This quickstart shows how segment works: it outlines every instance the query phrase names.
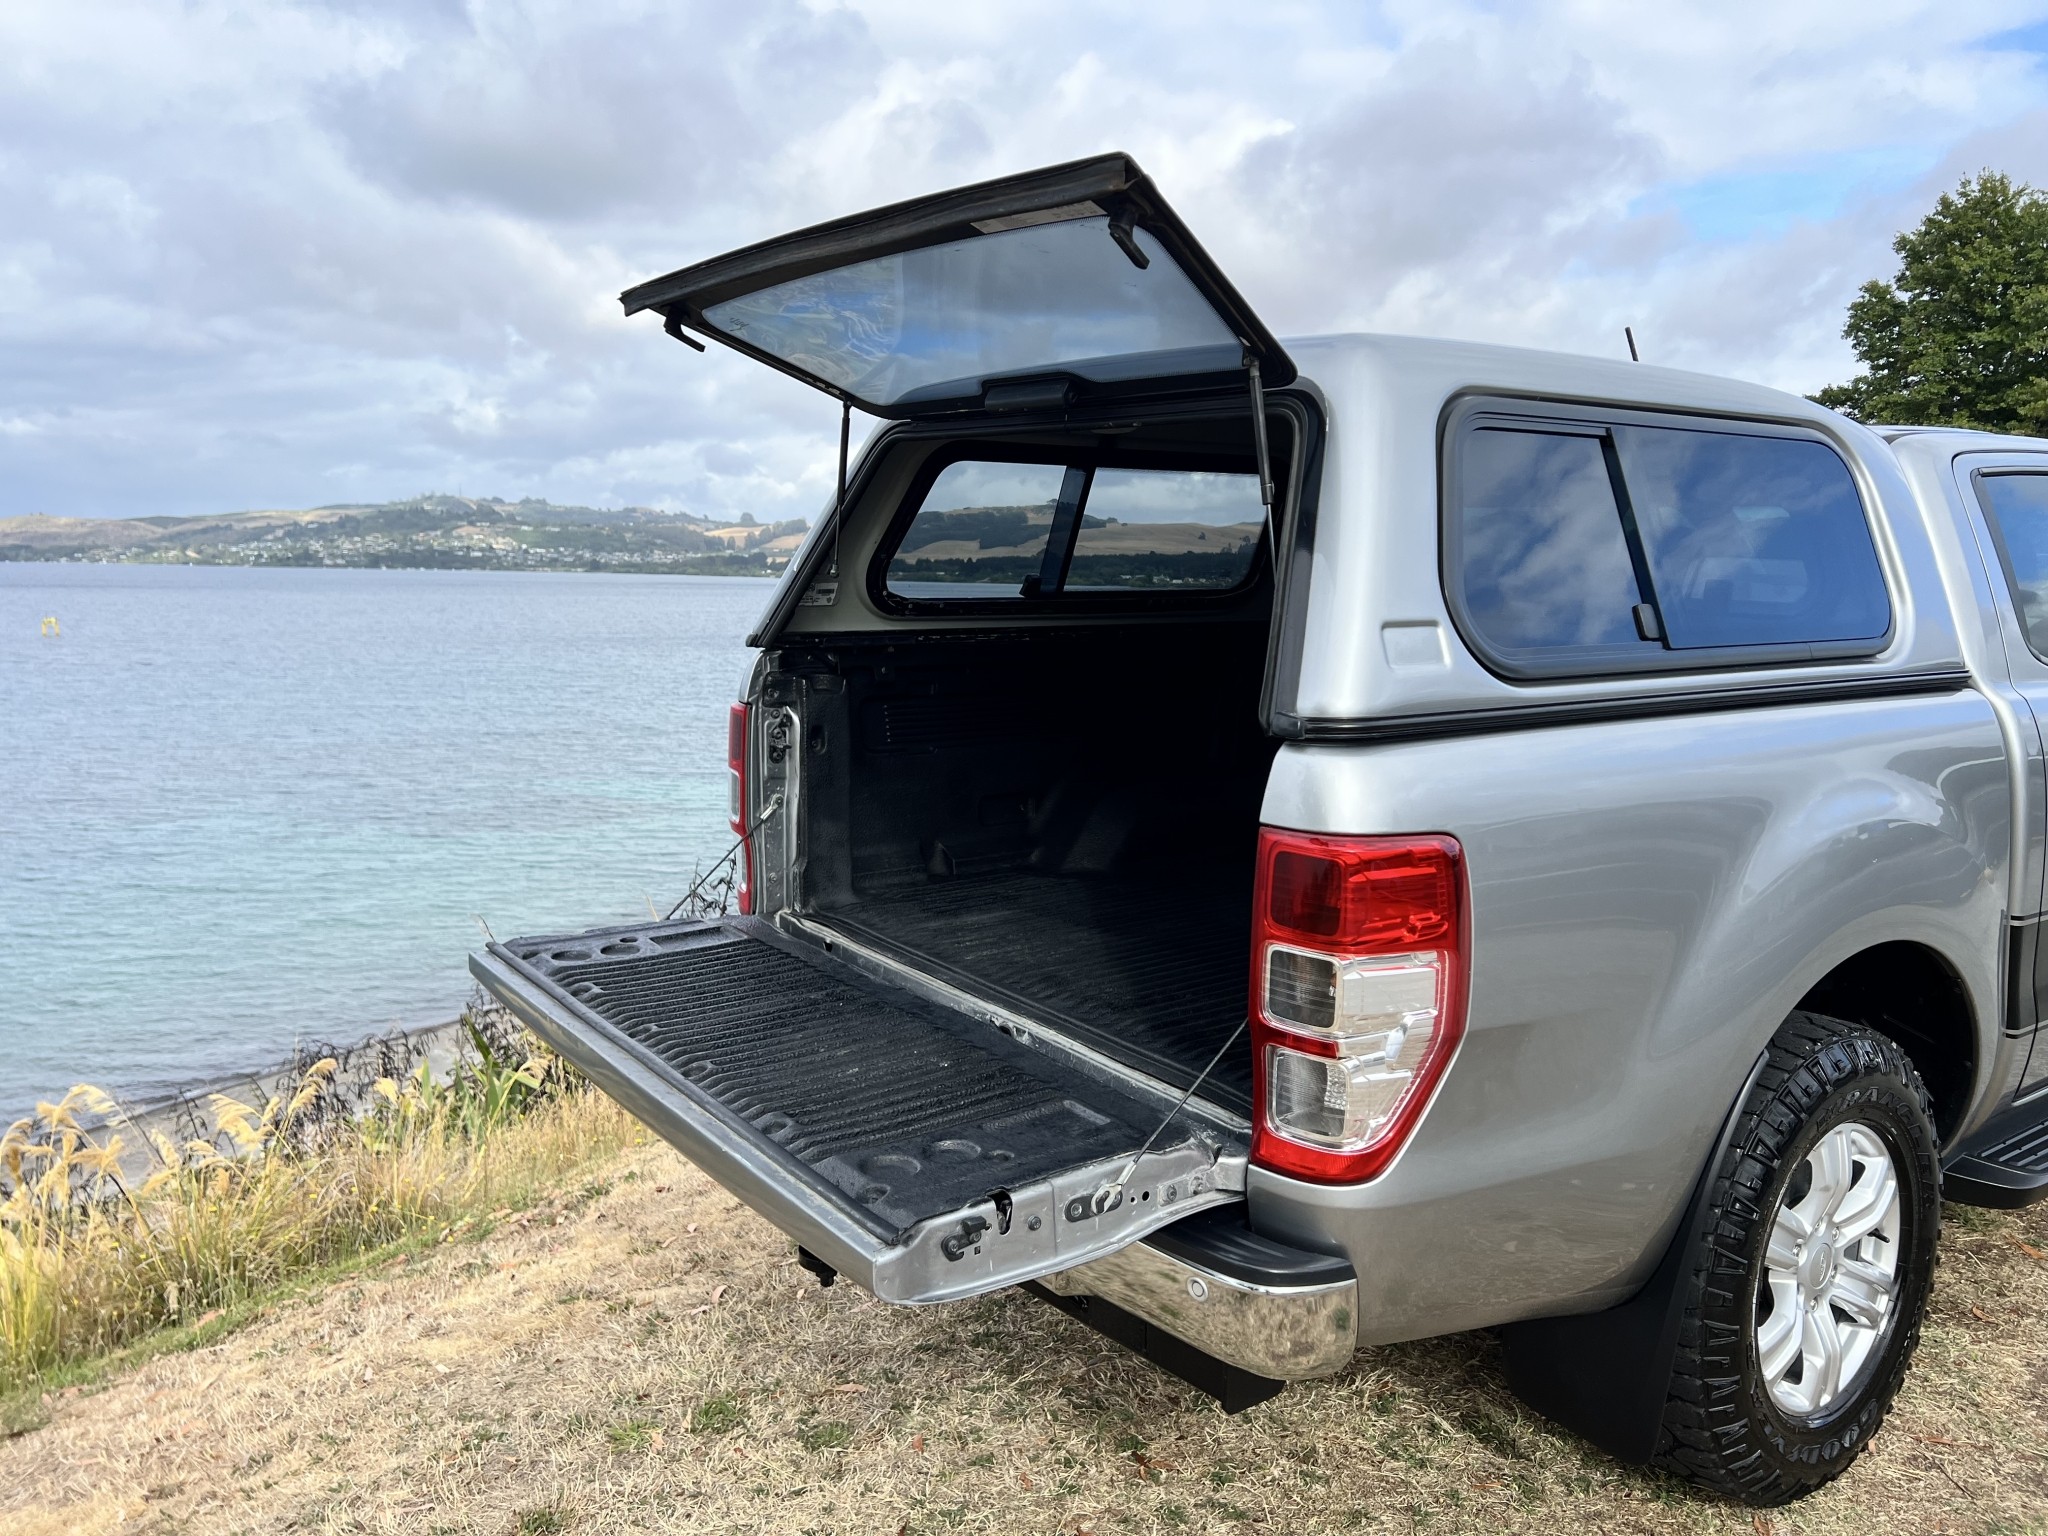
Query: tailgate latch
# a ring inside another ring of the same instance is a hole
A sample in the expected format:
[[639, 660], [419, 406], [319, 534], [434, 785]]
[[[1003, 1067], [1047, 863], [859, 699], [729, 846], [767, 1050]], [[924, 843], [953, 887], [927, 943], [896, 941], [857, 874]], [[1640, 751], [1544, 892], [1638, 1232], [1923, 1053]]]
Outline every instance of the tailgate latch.
[[941, 1252], [948, 1261], [957, 1262], [971, 1249], [977, 1246], [983, 1234], [988, 1230], [989, 1224], [985, 1218], [978, 1216], [968, 1216], [962, 1220], [956, 1230], [941, 1240], [940, 1245]]

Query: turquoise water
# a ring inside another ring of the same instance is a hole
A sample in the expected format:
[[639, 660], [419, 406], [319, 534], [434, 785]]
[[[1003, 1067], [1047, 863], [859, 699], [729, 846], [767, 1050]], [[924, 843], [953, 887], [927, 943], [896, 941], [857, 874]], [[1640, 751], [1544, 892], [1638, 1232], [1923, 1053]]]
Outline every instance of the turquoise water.
[[643, 918], [682, 895], [695, 865], [725, 850], [724, 720], [747, 656], [741, 641], [771, 592], [757, 579], [0, 563], [0, 1121], [80, 1079], [132, 1093], [283, 1059], [297, 1046], [451, 1017], [470, 993], [465, 954], [480, 941], [479, 915], [500, 937]]

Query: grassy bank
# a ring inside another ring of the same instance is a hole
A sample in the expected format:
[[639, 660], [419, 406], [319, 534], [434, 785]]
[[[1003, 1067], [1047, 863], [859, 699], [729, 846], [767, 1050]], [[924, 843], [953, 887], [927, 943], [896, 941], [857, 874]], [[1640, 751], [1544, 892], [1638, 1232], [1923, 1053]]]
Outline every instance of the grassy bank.
[[790, 1243], [667, 1148], [643, 1145], [573, 1175], [559, 1192], [479, 1238], [368, 1266], [219, 1340], [53, 1398], [46, 1427], [0, 1444], [0, 1536], [330, 1531], [488, 1535], [678, 1531], [951, 1536], [951, 1532], [1110, 1533], [1635, 1532], [1786, 1536], [2037, 1532], [2048, 1504], [2048, 1213], [1950, 1212], [1927, 1337], [1899, 1404], [1866, 1456], [1837, 1484], [1795, 1507], [1763, 1514], [1701, 1499], [1682, 1485], [1613, 1462], [1525, 1411], [1503, 1388], [1494, 1344], [1476, 1335], [1363, 1352], [1348, 1371], [1234, 1417], [1033, 1299], [1014, 1292], [942, 1308], [889, 1308], [845, 1283], [824, 1291], [794, 1264]]
[[563, 1063], [469, 1019], [470, 1050], [451, 1072], [439, 1078], [423, 1063], [403, 1077], [376, 1080], [364, 1105], [346, 1101], [336, 1086], [337, 1061], [315, 1062], [291, 1094], [256, 1106], [216, 1094], [197, 1135], [125, 1130], [103, 1095], [84, 1086], [9, 1128], [0, 1141], [0, 1404], [0, 1419], [20, 1421], [22, 1398], [38, 1399], [42, 1388], [88, 1375], [111, 1355], [230, 1325], [253, 1305], [293, 1285], [383, 1250], [439, 1241], [524, 1206], [590, 1160], [614, 1153], [637, 1135], [631, 1120], [569, 1075]]
[[845, 1283], [824, 1290], [796, 1266], [789, 1241], [551, 1061], [485, 1041], [450, 1079], [417, 1071], [370, 1085], [368, 1114], [335, 1092], [336, 1069], [319, 1062], [292, 1095], [259, 1106], [215, 1099], [198, 1136], [154, 1148], [145, 1178], [125, 1178], [136, 1151], [79, 1128], [94, 1096], [83, 1090], [0, 1142], [0, 1381], [0, 1536], [320, 1530], [491, 1536], [672, 1530], [941, 1536], [955, 1531], [1066, 1533], [1464, 1531], [1999, 1536], [2048, 1528], [2048, 1208], [2008, 1214], [1947, 1207], [1936, 1293], [1914, 1373], [1873, 1447], [1841, 1481], [1791, 1509], [1756, 1514], [1607, 1458], [1527, 1412], [1503, 1387], [1496, 1345], [1482, 1334], [1362, 1352], [1349, 1369], [1236, 1416], [1020, 1292], [939, 1308], [889, 1308]]

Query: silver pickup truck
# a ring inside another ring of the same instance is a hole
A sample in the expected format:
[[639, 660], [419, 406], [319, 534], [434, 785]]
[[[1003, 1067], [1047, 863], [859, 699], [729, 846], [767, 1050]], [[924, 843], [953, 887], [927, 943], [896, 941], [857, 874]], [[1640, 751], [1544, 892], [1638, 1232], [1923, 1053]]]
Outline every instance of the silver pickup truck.
[[[2048, 1187], [2048, 1043], [2035, 1043], [2048, 977], [2041, 927], [2048, 789], [2036, 701], [2048, 707], [2048, 443], [1952, 431], [1873, 431], [1783, 392], [1666, 369], [1513, 349], [1364, 335], [1278, 342], [1129, 158], [1116, 154], [885, 208], [700, 262], [623, 295], [695, 349], [715, 339], [841, 401], [839, 491], [769, 602], [730, 731], [731, 815], [744, 872], [735, 915], [494, 943], [471, 963], [484, 985], [609, 1092], [797, 1242], [804, 1265], [898, 1303], [940, 1303], [1021, 1285], [1240, 1409], [1383, 1342], [1498, 1328], [1513, 1389], [1598, 1445], [1755, 1503], [1789, 1500], [1841, 1472], [1878, 1426], [1915, 1348], [1931, 1280], [1941, 1199], [2016, 1206]], [[848, 459], [851, 407], [885, 423]]]

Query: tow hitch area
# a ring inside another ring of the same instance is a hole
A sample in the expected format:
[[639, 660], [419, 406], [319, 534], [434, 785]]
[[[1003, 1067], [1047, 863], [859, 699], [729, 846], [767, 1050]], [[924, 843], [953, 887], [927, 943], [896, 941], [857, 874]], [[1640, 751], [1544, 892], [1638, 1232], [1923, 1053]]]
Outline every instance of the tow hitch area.
[[1023, 1289], [1216, 1400], [1228, 1414], [1236, 1414], [1271, 1399], [1286, 1387], [1286, 1380], [1262, 1376], [1207, 1354], [1152, 1323], [1096, 1295], [1061, 1296], [1039, 1282], [1028, 1283]]
[[1236, 1413], [1273, 1397], [1287, 1381], [1329, 1374], [1343, 1368], [1355, 1353], [1357, 1284], [1354, 1269], [1342, 1258], [1295, 1248], [1251, 1231], [1241, 1204], [1190, 1216], [1098, 1260], [1030, 1284], [1024, 1289], [1216, 1399], [1228, 1413]]

